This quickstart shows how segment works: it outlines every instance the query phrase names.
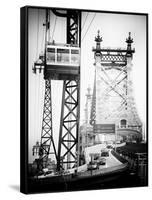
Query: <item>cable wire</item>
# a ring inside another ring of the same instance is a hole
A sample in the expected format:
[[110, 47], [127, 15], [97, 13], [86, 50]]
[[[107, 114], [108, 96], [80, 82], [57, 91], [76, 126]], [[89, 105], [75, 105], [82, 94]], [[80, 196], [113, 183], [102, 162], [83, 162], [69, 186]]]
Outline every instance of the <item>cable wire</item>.
[[87, 29], [83, 37], [81, 43], [83, 41], [89, 29], [90, 28], [93, 21], [96, 15], [96, 13], [95, 13], [90, 23], [90, 24]]
[[44, 45], [45, 41], [45, 30], [43, 26], [42, 39], [41, 43], [41, 47], [40, 51], [43, 52], [45, 48], [45, 43]]
[[88, 12], [86, 16], [83, 24], [81, 30], [82, 31], [86, 22], [87, 18], [89, 14]]
[[38, 57], [38, 53], [39, 43], [38, 45], [39, 41], [39, 8], [38, 10], [38, 14], [37, 12], [38, 17], [37, 26], [37, 37], [36, 50], [36, 60]]
[[[37, 107], [37, 103], [38, 105], [37, 98], [37, 87], [35, 87], [35, 89], [34, 94], [35, 92], [34, 98], [35, 102], [34, 107], [34, 115], [35, 113], [34, 118], [34, 133], [36, 136], [37, 130], [37, 124], [38, 120], [37, 116], [38, 118]], [[39, 10], [38, 8], [37, 15], [37, 36], [36, 40], [37, 38], [36, 43], [36, 55], [35, 56], [37, 61], [38, 57], [38, 53], [39, 41]], [[37, 86], [37, 77], [35, 80], [35, 86]]]
[[53, 40], [54, 34], [56, 25], [57, 19], [57, 15], [55, 18], [54, 29], [53, 27], [52, 38], [52, 42]]

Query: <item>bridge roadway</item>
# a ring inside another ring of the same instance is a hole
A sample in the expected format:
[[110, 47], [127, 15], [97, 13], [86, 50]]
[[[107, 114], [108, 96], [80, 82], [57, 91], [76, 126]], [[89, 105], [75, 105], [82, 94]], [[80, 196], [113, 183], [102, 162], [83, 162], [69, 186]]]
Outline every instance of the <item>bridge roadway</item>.
[[105, 165], [106, 168], [111, 167], [117, 166], [122, 164], [116, 157], [112, 155], [111, 151], [109, 151], [109, 157], [106, 157], [106, 167]]
[[[85, 164], [77, 168], [73, 168], [68, 170], [66, 173], [67, 175], [70, 174], [74, 174], [76, 169], [77, 171], [78, 178], [79, 177], [88, 177], [94, 175], [106, 174], [111, 173], [117, 171], [122, 171], [127, 167], [127, 163], [125, 164], [121, 163], [116, 157], [112, 155], [111, 151], [109, 151], [109, 156], [107, 157], [103, 157], [106, 158], [106, 163], [105, 165], [101, 165], [100, 164], [99, 169], [87, 170], [87, 164]], [[43, 178], [46, 178], [54, 176], [58, 176], [59, 175], [49, 174], [47, 175], [42, 175], [37, 178], [41, 178], [39, 179]]]
[[106, 165], [101, 165], [100, 164], [99, 169], [87, 170], [88, 171], [79, 172], [79, 176], [87, 176], [94, 175], [103, 174], [115, 171], [124, 169], [127, 165], [128, 164], [124, 164], [119, 161], [116, 157], [112, 155], [111, 151], [109, 151], [109, 157], [105, 157], [106, 159]]

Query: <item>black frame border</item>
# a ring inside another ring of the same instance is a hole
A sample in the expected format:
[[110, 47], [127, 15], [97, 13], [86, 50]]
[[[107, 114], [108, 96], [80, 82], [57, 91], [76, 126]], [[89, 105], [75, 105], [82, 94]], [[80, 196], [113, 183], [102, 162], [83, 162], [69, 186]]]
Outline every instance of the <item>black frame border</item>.
[[40, 6], [32, 6], [26, 5], [28, 6], [21, 7], [20, 10], [20, 192], [24, 193], [25, 194], [29, 194], [28, 183], [27, 178], [28, 180], [28, 9], [51, 9], [53, 8], [61, 10], [76, 10], [84, 12], [90, 12], [103, 13], [116, 14], [137, 15], [142, 15], [146, 16], [146, 81], [146, 114], [146, 130], [147, 146], [148, 158], [147, 173], [148, 171], [147, 178], [147, 185], [149, 185], [149, 109], [148, 111], [149, 105], [149, 43], [148, 45], [149, 37], [149, 14], [147, 13], [130, 12], [116, 11], [98, 10], [74, 8], [68, 8]]

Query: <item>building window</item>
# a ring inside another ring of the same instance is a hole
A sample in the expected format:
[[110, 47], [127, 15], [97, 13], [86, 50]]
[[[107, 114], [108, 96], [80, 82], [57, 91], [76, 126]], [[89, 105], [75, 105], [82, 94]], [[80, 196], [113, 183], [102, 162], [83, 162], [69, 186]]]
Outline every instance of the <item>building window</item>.
[[124, 119], [123, 118], [120, 122], [120, 127], [122, 128], [126, 128], [127, 124], [127, 121]]

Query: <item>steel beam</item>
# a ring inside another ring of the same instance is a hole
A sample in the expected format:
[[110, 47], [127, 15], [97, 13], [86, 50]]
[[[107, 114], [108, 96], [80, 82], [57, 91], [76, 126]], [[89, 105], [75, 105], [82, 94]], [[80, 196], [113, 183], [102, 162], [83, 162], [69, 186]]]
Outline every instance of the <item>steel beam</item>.
[[[78, 76], [77, 76], [75, 80], [64, 80], [63, 85], [62, 103], [61, 108], [60, 133], [59, 131], [59, 135], [58, 152], [57, 169], [59, 170], [64, 167], [69, 168], [74, 167], [70, 164], [78, 165], [78, 160], [79, 160], [76, 155], [76, 151], [77, 153], [79, 148], [78, 145], [79, 129], [80, 107], [80, 71]], [[81, 47], [81, 13], [80, 11], [72, 10], [67, 10], [67, 44], [72, 44]], [[66, 164], [66, 166], [62, 166], [62, 164]]]
[[51, 80], [45, 80], [45, 92], [44, 99], [43, 114], [42, 125], [41, 136], [41, 140], [40, 145], [35, 145], [33, 148], [33, 154], [34, 152], [39, 154], [39, 164], [38, 168], [41, 169], [46, 167], [48, 158], [49, 155], [52, 154], [54, 155], [56, 160], [57, 160], [57, 154], [54, 142], [53, 136], [53, 132], [52, 115], [52, 107], [51, 90]]

